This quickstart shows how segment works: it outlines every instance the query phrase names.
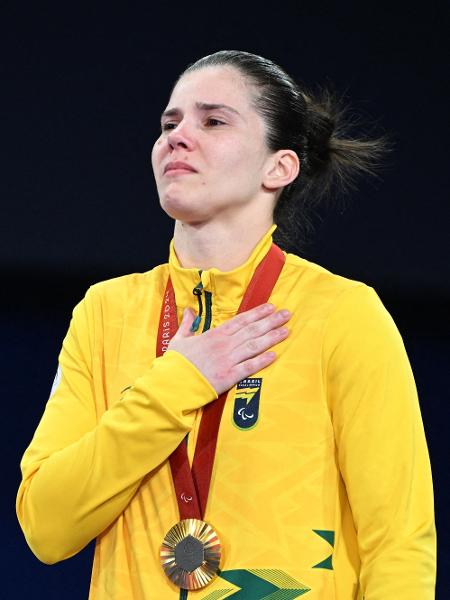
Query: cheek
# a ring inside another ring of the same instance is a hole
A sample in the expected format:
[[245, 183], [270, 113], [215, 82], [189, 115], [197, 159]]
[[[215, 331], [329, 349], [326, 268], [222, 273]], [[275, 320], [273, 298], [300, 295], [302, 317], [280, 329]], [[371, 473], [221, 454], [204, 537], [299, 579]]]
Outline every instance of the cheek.
[[241, 182], [247, 179], [251, 181], [258, 170], [257, 166], [258, 158], [253, 147], [242, 147], [242, 146], [237, 149], [235, 148], [233, 152], [229, 153], [227, 165], [227, 169], [229, 173], [234, 173], [236, 178], [238, 178]]
[[217, 165], [224, 171], [233, 172], [235, 173], [244, 168], [252, 154], [252, 148], [249, 148], [242, 144], [242, 141], [234, 138], [230, 138], [228, 139], [223, 139], [214, 146], [208, 149], [208, 153], [213, 163]]
[[160, 162], [163, 147], [162, 140], [163, 139], [159, 138], [158, 139], [154, 144], [151, 153], [151, 161], [153, 168]]

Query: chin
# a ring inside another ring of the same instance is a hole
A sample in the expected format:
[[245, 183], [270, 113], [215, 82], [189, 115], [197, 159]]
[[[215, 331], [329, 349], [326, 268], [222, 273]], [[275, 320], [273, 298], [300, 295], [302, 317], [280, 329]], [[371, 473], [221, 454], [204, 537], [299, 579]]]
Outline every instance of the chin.
[[208, 219], [209, 215], [203, 210], [196, 210], [197, 206], [193, 206], [193, 202], [189, 201], [185, 198], [182, 199], [178, 197], [170, 197], [166, 196], [160, 200], [161, 208], [165, 211], [167, 215], [174, 219], [191, 224], [201, 223]]

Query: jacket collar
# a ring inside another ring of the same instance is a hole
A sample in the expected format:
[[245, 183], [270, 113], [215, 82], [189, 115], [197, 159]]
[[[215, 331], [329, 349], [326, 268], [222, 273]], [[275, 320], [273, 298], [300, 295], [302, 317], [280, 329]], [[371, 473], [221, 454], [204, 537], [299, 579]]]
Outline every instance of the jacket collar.
[[[272, 245], [272, 235], [277, 226], [274, 223], [260, 240], [245, 263], [230, 271], [222, 271], [214, 267], [203, 271], [199, 275], [199, 269], [182, 267], [175, 252], [173, 237], [170, 243], [169, 260], [169, 272], [174, 289], [177, 307], [183, 309], [188, 306], [198, 312], [198, 301], [192, 290], [201, 282], [203, 286], [203, 290], [211, 293], [212, 309], [213, 316], [222, 313], [236, 313], [253, 274], [257, 266], [267, 253]], [[204, 306], [204, 293], [201, 298]]]

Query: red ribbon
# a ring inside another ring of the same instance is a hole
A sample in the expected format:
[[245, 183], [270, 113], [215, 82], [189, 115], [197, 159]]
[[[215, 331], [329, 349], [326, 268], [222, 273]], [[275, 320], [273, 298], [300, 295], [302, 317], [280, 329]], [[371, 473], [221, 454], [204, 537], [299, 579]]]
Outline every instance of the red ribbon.
[[[186, 440], [182, 441], [169, 458], [176, 493], [180, 516], [180, 520], [188, 518], [204, 519], [210, 484], [220, 422], [228, 391], [221, 394], [218, 398], [204, 407], [191, 471], [188, 458]], [[280, 248], [273, 242], [271, 247], [256, 269], [250, 282], [237, 312], [243, 312], [267, 302], [285, 262], [285, 256]], [[175, 298], [172, 282], [169, 276], [163, 299], [158, 334], [156, 355], [160, 356], [166, 351], [170, 340], [178, 328]]]

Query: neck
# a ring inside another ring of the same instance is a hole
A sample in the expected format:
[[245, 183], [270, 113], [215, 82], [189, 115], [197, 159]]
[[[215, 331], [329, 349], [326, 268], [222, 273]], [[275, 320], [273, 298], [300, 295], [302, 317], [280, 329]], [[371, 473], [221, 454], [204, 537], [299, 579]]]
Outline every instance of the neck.
[[251, 226], [244, 218], [230, 227], [230, 222], [226, 224], [212, 221], [199, 224], [190, 224], [176, 220], [174, 232], [174, 249], [181, 266], [187, 268], [197, 268], [203, 270], [207, 270], [214, 267], [222, 271], [229, 271], [238, 267], [246, 261], [259, 241], [273, 224], [273, 219], [262, 219], [258, 222], [252, 221]]

